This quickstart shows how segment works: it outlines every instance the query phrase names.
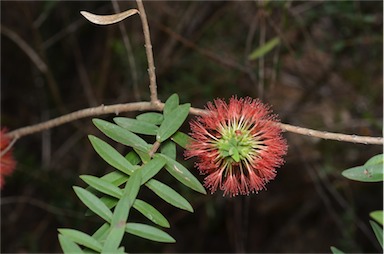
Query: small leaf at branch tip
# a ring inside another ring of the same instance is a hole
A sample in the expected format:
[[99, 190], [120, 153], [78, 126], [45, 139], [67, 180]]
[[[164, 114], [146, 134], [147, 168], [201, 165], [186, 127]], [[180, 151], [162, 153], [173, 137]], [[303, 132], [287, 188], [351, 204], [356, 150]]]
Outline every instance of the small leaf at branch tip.
[[131, 9], [120, 13], [109, 15], [98, 15], [85, 11], [80, 11], [80, 12], [86, 19], [95, 24], [102, 25], [107, 25], [116, 23], [121, 21], [128, 17], [140, 12], [136, 9]]

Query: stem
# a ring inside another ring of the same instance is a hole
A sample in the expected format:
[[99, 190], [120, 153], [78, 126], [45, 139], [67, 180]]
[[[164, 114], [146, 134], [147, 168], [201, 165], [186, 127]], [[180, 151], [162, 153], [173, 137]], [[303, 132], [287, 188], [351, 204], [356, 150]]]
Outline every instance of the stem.
[[150, 157], [152, 158], [153, 156], [159, 148], [161, 144], [159, 141], [156, 141], [153, 145], [149, 153]]
[[145, 10], [143, 5], [142, 0], [137, 0], [138, 9], [139, 11], [142, 24], [145, 42], [145, 46], [148, 64], [148, 70], [150, 85], [149, 84], [151, 102], [152, 104], [156, 104], [160, 102], [158, 99], [157, 92], [156, 76], [155, 71], [154, 61], [152, 47], [149, 28]]
[[[106, 106], [102, 105], [97, 107], [89, 108], [77, 111], [71, 113], [48, 121], [14, 130], [6, 134], [11, 138], [18, 138], [55, 127], [79, 119], [87, 117], [108, 114], [113, 113], [118, 114], [122, 112], [137, 111], [144, 111], [153, 110], [160, 111], [164, 108], [164, 103], [159, 102], [155, 105], [151, 102], [138, 102], [134, 103], [118, 104]], [[282, 123], [277, 123], [283, 131], [324, 139], [355, 143], [370, 144], [383, 145], [383, 137], [375, 137], [351, 135], [321, 131], [306, 128]], [[190, 107], [190, 113], [194, 115], [201, 115], [206, 113], [206, 110]]]

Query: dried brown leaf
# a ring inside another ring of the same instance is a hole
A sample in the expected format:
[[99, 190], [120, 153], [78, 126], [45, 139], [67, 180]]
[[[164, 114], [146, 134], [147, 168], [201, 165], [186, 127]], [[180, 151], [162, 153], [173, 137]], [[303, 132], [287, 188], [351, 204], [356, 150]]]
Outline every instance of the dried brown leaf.
[[86, 11], [82, 11], [80, 12], [86, 19], [95, 24], [102, 25], [107, 25], [116, 23], [121, 21], [121, 20], [140, 12], [136, 9], [130, 9], [128, 10], [120, 13], [109, 15], [97, 15]]

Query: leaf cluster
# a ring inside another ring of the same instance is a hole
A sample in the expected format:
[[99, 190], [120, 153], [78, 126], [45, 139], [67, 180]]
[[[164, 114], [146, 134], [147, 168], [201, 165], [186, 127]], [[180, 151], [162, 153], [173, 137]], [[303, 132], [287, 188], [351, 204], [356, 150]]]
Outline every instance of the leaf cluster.
[[[342, 173], [343, 176], [349, 179], [362, 182], [383, 182], [383, 174], [384, 158], [382, 153], [378, 155], [374, 156], [367, 161], [364, 165], [351, 168], [344, 170]], [[376, 221], [370, 220], [370, 224], [377, 239], [382, 248], [383, 246], [383, 228], [379, 224], [383, 225], [383, 210], [379, 211], [374, 211], [370, 213], [370, 216]], [[345, 253], [333, 246], [331, 248], [332, 253], [337, 254]]]
[[[113, 119], [114, 123], [98, 119], [93, 120], [94, 125], [109, 138], [132, 149], [129, 153], [124, 156], [106, 142], [95, 136], [89, 134], [89, 139], [96, 152], [110, 165], [117, 170], [100, 177], [85, 174], [79, 177], [90, 186], [86, 188], [74, 186], [74, 191], [79, 198], [89, 209], [88, 214], [94, 214], [106, 221], [95, 233], [91, 235], [72, 229], [59, 229], [59, 240], [64, 253], [81, 253], [90, 251], [101, 253], [124, 253], [124, 247], [119, 246], [125, 233], [131, 234], [154, 241], [170, 243], [176, 240], [158, 227], [166, 228], [170, 227], [168, 220], [152, 205], [142, 200], [137, 198], [141, 187], [145, 186], [166, 202], [178, 208], [188, 211], [193, 212], [191, 204], [176, 191], [167, 185], [153, 178], [163, 168], [184, 185], [198, 192], [205, 194], [205, 189], [197, 179], [180, 163], [176, 161], [176, 145], [185, 148], [191, 137], [178, 130], [188, 116], [190, 104], [179, 105], [179, 98], [175, 93], [166, 101], [163, 113], [149, 112], [138, 115], [135, 119], [117, 117]], [[139, 223], [127, 222], [131, 208], [136, 210], [157, 226]], [[156, 140], [153, 144], [148, 144], [139, 134], [155, 136]]]

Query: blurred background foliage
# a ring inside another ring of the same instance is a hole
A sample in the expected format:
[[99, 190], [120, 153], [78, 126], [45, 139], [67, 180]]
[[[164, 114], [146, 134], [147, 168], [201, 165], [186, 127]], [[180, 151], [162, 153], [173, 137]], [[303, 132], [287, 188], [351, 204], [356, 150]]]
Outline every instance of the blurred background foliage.
[[[181, 1], [145, 1], [152, 39], [158, 83], [159, 98], [163, 101], [173, 93], [178, 93], [182, 102], [191, 102], [194, 107], [204, 107], [207, 101], [217, 98], [228, 98], [232, 95], [258, 97], [273, 106], [274, 112], [280, 115], [282, 122], [310, 128], [361, 135], [382, 136], [383, 104], [382, 71], [383, 1]], [[138, 196], [159, 209], [170, 221], [171, 227], [168, 231], [176, 240], [177, 244], [159, 244], [133, 236], [124, 237], [126, 250], [130, 252], [329, 252], [331, 244], [346, 252], [377, 252], [381, 250], [368, 223], [370, 211], [382, 209], [382, 184], [354, 182], [341, 176], [341, 170], [361, 164], [382, 151], [382, 146], [352, 144], [323, 140], [285, 133], [289, 146], [286, 164], [279, 170], [276, 179], [267, 185], [267, 190], [246, 197], [224, 198], [220, 192], [204, 196], [186, 189], [165, 173], [157, 177], [175, 188], [192, 201], [195, 212], [191, 214], [171, 207], [144, 188]], [[114, 13], [112, 1], [1, 1], [1, 124], [11, 130], [50, 119], [75, 110], [99, 105], [149, 100], [148, 77], [141, 23], [137, 14], [122, 23], [128, 35], [131, 49], [128, 53], [118, 24], [104, 27], [88, 23], [78, 12], [84, 10], [99, 14]], [[111, 170], [92, 149], [86, 135], [93, 134], [106, 140], [122, 152], [127, 150], [102, 136], [93, 126], [90, 118], [82, 120], [23, 138], [17, 142], [14, 150], [18, 165], [16, 171], [8, 178], [1, 194], [1, 252], [60, 252], [56, 228], [69, 227], [91, 233], [101, 224], [100, 219], [83, 216], [85, 208], [77, 199], [72, 189], [73, 185], [85, 186], [79, 178], [80, 174], [102, 175]], [[269, 52], [254, 60], [247, 58], [251, 53], [273, 38], [280, 38], [280, 43]], [[22, 39], [40, 58], [46, 67], [38, 67], [17, 44]], [[135, 1], [118, 1], [121, 10], [136, 8]], [[139, 214], [131, 213], [131, 221], [146, 220]], [[191, 160], [184, 163], [198, 176]], [[137, 111], [120, 115], [135, 116]], [[10, 33], [19, 37], [10, 40]], [[102, 116], [109, 121], [113, 116]], [[188, 125], [182, 128], [188, 132]]]

